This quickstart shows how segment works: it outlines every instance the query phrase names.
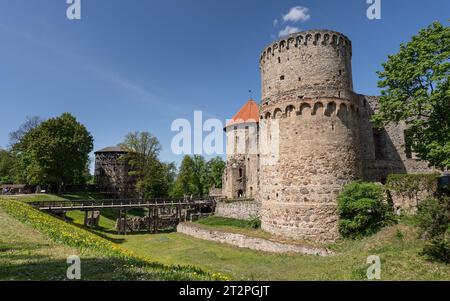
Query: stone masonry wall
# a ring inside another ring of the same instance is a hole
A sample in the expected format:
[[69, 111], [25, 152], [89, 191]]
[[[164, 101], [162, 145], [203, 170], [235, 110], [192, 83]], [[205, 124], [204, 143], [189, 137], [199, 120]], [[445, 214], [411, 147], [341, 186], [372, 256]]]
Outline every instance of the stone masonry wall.
[[350, 40], [342, 34], [327, 30], [313, 30], [294, 34], [273, 43], [266, 47], [260, 57], [260, 68], [262, 76], [262, 87], [263, 103], [270, 101], [276, 101], [281, 94], [294, 90], [298, 92], [298, 97], [311, 98], [326, 96], [331, 97], [351, 97], [353, 88], [351, 63], [352, 49]]
[[[338, 217], [336, 212], [337, 206], [336, 199], [345, 184], [361, 177], [361, 162], [360, 158], [356, 109], [352, 102], [342, 99], [321, 98], [319, 99], [287, 102], [283, 101], [284, 108], [280, 103], [270, 108], [270, 114], [276, 117], [263, 120], [270, 126], [278, 122], [280, 139], [278, 160], [273, 161], [268, 158], [273, 154], [261, 154], [260, 191], [260, 199], [262, 203], [262, 229], [278, 235], [300, 239], [308, 239], [322, 241], [333, 241], [339, 237], [337, 226]], [[283, 114], [277, 115], [276, 110], [285, 110], [290, 107], [294, 108], [291, 115]]]
[[204, 229], [190, 223], [180, 223], [177, 227], [177, 232], [181, 233], [201, 239], [222, 243], [233, 245], [242, 248], [247, 248], [260, 251], [279, 253], [297, 253], [320, 256], [330, 256], [335, 254], [333, 252], [323, 248], [310, 247], [293, 244], [287, 244], [255, 237], [252, 237], [240, 234]]
[[369, 181], [384, 182], [388, 175], [392, 173], [430, 173], [438, 171], [429, 167], [427, 162], [420, 160], [412, 154], [409, 159], [404, 149], [405, 140], [405, 133], [406, 127], [404, 123], [396, 124], [390, 124], [381, 130], [375, 129], [370, 121], [371, 117], [378, 109], [378, 105], [379, 97], [358, 95], [360, 104], [360, 131], [363, 166], [363, 176], [364, 180]]
[[230, 203], [220, 202], [217, 203], [215, 209], [215, 216], [238, 219], [241, 220], [249, 220], [256, 217], [260, 218], [260, 214], [261, 204], [256, 201], [243, 201], [241, 202], [234, 202]]

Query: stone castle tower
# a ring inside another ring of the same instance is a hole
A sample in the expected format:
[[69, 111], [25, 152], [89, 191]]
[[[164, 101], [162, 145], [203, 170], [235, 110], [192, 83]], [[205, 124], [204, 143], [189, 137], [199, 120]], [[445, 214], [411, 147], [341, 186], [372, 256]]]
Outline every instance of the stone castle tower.
[[[346, 183], [358, 179], [369, 181], [383, 182], [390, 173], [400, 173], [431, 172], [426, 162], [418, 160], [412, 153], [405, 151], [405, 125], [391, 125], [381, 130], [374, 128], [370, 120], [378, 105], [378, 98], [354, 93], [351, 67], [352, 45], [349, 39], [341, 33], [327, 30], [311, 30], [290, 35], [272, 43], [264, 49], [259, 61], [262, 81], [262, 98], [259, 108], [259, 116], [248, 117], [249, 103], [255, 108], [255, 103], [251, 101], [245, 105], [226, 127], [227, 137], [227, 165], [223, 180], [223, 195], [228, 198], [252, 197], [260, 202], [262, 229], [277, 235], [288, 238], [322, 241], [335, 241], [338, 237], [337, 197]], [[257, 140], [257, 155], [249, 151], [248, 142]]]
[[349, 182], [362, 176], [362, 169], [359, 149], [358, 100], [353, 90], [351, 63], [352, 49], [350, 40], [340, 33], [323, 30], [313, 30], [292, 35], [272, 44], [263, 51], [260, 60], [260, 67], [262, 79], [262, 102], [260, 115], [268, 127], [275, 122], [279, 129], [278, 160], [264, 160], [264, 156], [272, 156], [273, 153], [263, 154], [260, 169], [260, 199], [262, 203], [262, 228], [271, 233], [298, 239], [308, 239], [331, 241], [338, 237], [336, 207], [336, 199], [343, 186]]
[[223, 187], [224, 195], [228, 198], [256, 198], [259, 190], [259, 180], [258, 175], [259, 161], [258, 138], [259, 108], [257, 103], [253, 100], [249, 100], [227, 124], [225, 128], [227, 143], [227, 163], [223, 177]]

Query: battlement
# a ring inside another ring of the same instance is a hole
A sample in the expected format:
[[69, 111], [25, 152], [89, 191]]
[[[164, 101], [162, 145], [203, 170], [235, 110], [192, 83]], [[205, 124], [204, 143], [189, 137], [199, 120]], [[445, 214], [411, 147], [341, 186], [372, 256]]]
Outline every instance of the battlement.
[[336, 49], [336, 50], [342, 48], [348, 49], [350, 56], [352, 55], [352, 45], [350, 39], [341, 33], [329, 30], [310, 30], [292, 34], [272, 43], [264, 49], [260, 57], [260, 64], [264, 64], [268, 60], [269, 60], [277, 54], [275, 53], [281, 53], [297, 48], [315, 46], [330, 46]]
[[348, 98], [353, 90], [351, 63], [351, 42], [347, 37], [337, 32], [326, 30], [312, 30], [293, 34], [271, 44], [264, 50], [260, 58], [260, 68], [262, 80], [262, 99], [277, 98], [289, 91], [296, 91], [305, 98], [328, 97]]
[[348, 100], [336, 98], [328, 98], [324, 99], [305, 99], [299, 102], [285, 102], [272, 105], [265, 104], [261, 105], [260, 113], [261, 112], [260, 120], [275, 119], [280, 119], [298, 116], [319, 116], [317, 117], [350, 116], [355, 117], [359, 115], [359, 107], [350, 101]]

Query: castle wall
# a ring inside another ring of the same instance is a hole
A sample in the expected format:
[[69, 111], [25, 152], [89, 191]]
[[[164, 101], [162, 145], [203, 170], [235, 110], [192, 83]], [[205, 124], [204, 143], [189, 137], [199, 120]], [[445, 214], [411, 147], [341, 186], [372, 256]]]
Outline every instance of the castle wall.
[[[274, 152], [261, 153], [260, 180], [260, 199], [262, 203], [262, 229], [277, 235], [299, 239], [309, 239], [321, 241], [335, 241], [339, 236], [336, 198], [345, 184], [362, 176], [362, 171], [359, 142], [359, 102], [353, 92], [351, 64], [351, 43], [344, 35], [330, 31], [309, 31], [295, 34], [273, 44], [264, 50], [260, 60], [263, 99], [260, 109], [263, 127], [277, 127], [279, 131], [278, 153], [274, 156]], [[270, 139], [277, 135], [268, 130]], [[262, 136], [266, 130], [261, 129]]]
[[392, 173], [431, 173], [436, 171], [428, 166], [428, 162], [420, 160], [412, 154], [409, 158], [405, 150], [405, 135], [406, 125], [403, 123], [386, 125], [382, 130], [375, 129], [370, 121], [372, 116], [378, 109], [379, 97], [358, 95], [360, 106], [360, 116], [361, 142], [363, 165], [363, 176], [364, 180], [369, 181], [384, 182], [388, 175]]
[[253, 218], [260, 218], [260, 212], [261, 204], [256, 201], [243, 201], [241, 202], [231, 202], [233, 203], [219, 202], [217, 203], [215, 209], [215, 216], [238, 219], [241, 220], [249, 220]]
[[[262, 228], [272, 233], [297, 239], [310, 239], [322, 241], [332, 241], [339, 237], [337, 227], [336, 198], [345, 184], [360, 177], [361, 171], [356, 109], [350, 101], [331, 98], [322, 98], [317, 100], [310, 100], [299, 102], [283, 102], [286, 107], [294, 107], [293, 112], [290, 116], [284, 115], [275, 119], [265, 119], [269, 124], [278, 123], [280, 138], [278, 159], [274, 162], [266, 157], [274, 154], [261, 154], [260, 191], [260, 199], [262, 203]], [[269, 111], [286, 110], [278, 104], [271, 107]]]

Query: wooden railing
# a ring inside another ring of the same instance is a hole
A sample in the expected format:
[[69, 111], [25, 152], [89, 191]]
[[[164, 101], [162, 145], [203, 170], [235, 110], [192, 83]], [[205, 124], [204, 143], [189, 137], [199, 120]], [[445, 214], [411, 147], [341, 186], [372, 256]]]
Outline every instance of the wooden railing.
[[185, 198], [171, 199], [167, 198], [145, 199], [116, 199], [94, 200], [78, 200], [56, 201], [40, 201], [28, 203], [32, 206], [43, 211], [62, 211], [85, 210], [96, 210], [110, 208], [122, 209], [145, 208], [152, 208], [175, 207], [173, 206], [182, 207], [187, 207], [199, 205], [208, 206], [215, 206], [215, 199], [211, 197], [205, 197], [203, 198]]

